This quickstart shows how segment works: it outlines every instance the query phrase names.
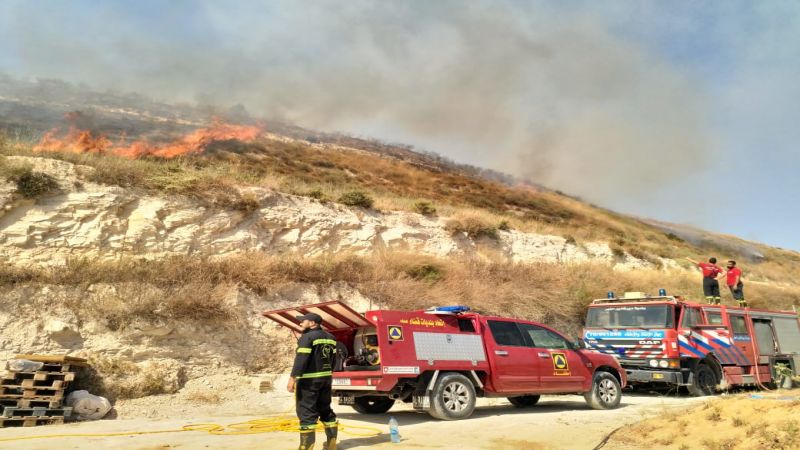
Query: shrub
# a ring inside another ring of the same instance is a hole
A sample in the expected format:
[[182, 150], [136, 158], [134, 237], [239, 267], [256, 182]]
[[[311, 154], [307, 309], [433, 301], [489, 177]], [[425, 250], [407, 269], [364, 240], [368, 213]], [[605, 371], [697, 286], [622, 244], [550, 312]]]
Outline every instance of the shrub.
[[573, 245], [577, 245], [577, 242], [574, 236], [570, 235], [566, 235], [568, 236], [565, 236], [565, 244]]
[[499, 224], [497, 228], [499, 230], [506, 231], [510, 231], [511, 229], [509, 222], [505, 220], [502, 220]]
[[351, 191], [343, 194], [339, 197], [338, 202], [348, 206], [362, 207], [368, 209], [373, 207], [374, 200], [366, 194], [360, 191]]
[[316, 188], [309, 191], [305, 194], [305, 196], [321, 201], [326, 201], [326, 196], [322, 189]]
[[437, 281], [442, 278], [443, 275], [440, 269], [434, 265], [430, 264], [422, 264], [410, 268], [405, 271], [413, 279], [432, 282]]
[[664, 235], [670, 240], [676, 241], [679, 242], [684, 242], [684, 239], [671, 232], [667, 233]]
[[15, 182], [17, 187], [17, 192], [26, 198], [37, 198], [48, 193], [58, 190], [58, 183], [49, 175], [44, 173], [36, 172], [29, 166], [6, 166], [2, 168], [6, 175], [7, 180]]
[[236, 210], [244, 212], [245, 214], [249, 214], [257, 210], [261, 207], [260, 201], [256, 195], [252, 193], [245, 193], [240, 195], [237, 199], [232, 202], [231, 207]]
[[430, 216], [435, 215], [437, 211], [435, 207], [431, 202], [427, 201], [418, 201], [413, 205], [414, 211], [418, 213], [423, 215]]
[[487, 223], [479, 217], [471, 216], [467, 216], [461, 218], [449, 220], [444, 227], [452, 234], [465, 233], [469, 238], [476, 239], [482, 237], [487, 237], [493, 239], [498, 239], [497, 228]]

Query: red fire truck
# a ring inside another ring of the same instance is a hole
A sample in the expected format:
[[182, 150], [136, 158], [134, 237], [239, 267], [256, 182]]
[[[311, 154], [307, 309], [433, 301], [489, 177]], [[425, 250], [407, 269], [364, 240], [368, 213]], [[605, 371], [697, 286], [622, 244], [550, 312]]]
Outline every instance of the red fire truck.
[[620, 299], [609, 293], [609, 298], [596, 300], [588, 308], [584, 336], [587, 347], [598, 352], [616, 356], [625, 370], [631, 386], [650, 384], [686, 386], [692, 395], [712, 395], [717, 389], [729, 386], [771, 384], [780, 379], [781, 365], [796, 375], [800, 369], [800, 326], [797, 313], [789, 311], [775, 311], [720, 305], [701, 304], [687, 301], [678, 296], [668, 296], [662, 291], [660, 296], [648, 296], [643, 293], [627, 293]]
[[614, 357], [586, 350], [582, 341], [573, 342], [549, 327], [529, 321], [479, 315], [464, 307], [447, 307], [414, 311], [376, 310], [360, 314], [341, 302], [333, 301], [299, 307], [264, 312], [263, 315], [297, 332], [301, 330], [294, 316], [317, 312], [323, 319], [322, 326], [334, 335], [348, 355], [333, 372], [333, 389], [341, 405], [351, 405], [356, 411], [367, 414], [384, 413], [398, 400], [413, 404], [414, 409], [429, 412], [433, 417], [444, 420], [462, 419], [472, 415], [478, 397], [507, 397], [515, 407], [535, 406], [542, 394], [582, 393], [590, 406], [596, 409], [614, 408], [620, 403], [621, 389], [626, 384], [626, 375]]

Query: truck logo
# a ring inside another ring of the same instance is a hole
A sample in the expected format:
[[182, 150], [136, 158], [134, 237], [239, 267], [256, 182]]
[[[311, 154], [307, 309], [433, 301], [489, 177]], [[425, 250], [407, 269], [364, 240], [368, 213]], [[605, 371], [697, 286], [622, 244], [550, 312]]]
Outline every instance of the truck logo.
[[566, 354], [561, 352], [553, 352], [552, 357], [555, 375], [570, 375], [570, 372], [567, 359]]
[[388, 335], [390, 340], [393, 341], [402, 341], [403, 339], [403, 334], [402, 327], [400, 326], [388, 326]]
[[641, 340], [637, 342], [640, 345], [660, 345], [662, 341], [658, 340]]

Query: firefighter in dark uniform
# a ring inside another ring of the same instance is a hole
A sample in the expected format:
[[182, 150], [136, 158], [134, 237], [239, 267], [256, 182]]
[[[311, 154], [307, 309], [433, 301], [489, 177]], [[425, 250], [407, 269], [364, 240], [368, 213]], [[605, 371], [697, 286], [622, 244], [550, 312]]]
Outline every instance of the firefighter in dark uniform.
[[321, 329], [322, 318], [318, 314], [310, 313], [296, 317], [303, 330], [298, 342], [296, 355], [287, 388], [288, 392], [296, 392], [296, 410], [300, 425], [300, 443], [299, 450], [311, 450], [315, 442], [315, 431], [318, 418], [323, 422], [327, 440], [322, 450], [335, 450], [338, 428], [336, 416], [331, 407], [331, 395], [332, 373], [337, 343], [333, 335]]
[[717, 259], [714, 257], [709, 258], [708, 262], [706, 263], [696, 261], [686, 256], [686, 259], [701, 269], [703, 276], [703, 288], [705, 299], [708, 304], [720, 304], [720, 299], [721, 299], [718, 279], [723, 272], [722, 268], [716, 265]]

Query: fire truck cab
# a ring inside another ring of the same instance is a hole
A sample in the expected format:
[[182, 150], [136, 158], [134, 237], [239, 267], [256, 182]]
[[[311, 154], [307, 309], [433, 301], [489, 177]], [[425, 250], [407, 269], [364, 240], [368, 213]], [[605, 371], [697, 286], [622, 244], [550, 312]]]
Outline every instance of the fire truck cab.
[[720, 305], [702, 304], [686, 301], [678, 296], [648, 296], [643, 293], [627, 293], [620, 299], [609, 293], [609, 298], [596, 300], [588, 307], [584, 336], [587, 347], [597, 352], [616, 356], [625, 370], [630, 385], [655, 384], [679, 386], [686, 386], [691, 394], [699, 396], [712, 394], [719, 388], [741, 385], [759, 385], [777, 382], [789, 369], [794, 376], [800, 373], [800, 326], [797, 313], [789, 311], [775, 311]]
[[516, 408], [534, 406], [542, 394], [582, 393], [591, 408], [608, 409], [618, 406], [626, 379], [625, 373], [613, 356], [600, 354], [585, 349], [582, 341], [573, 341], [547, 326], [530, 321], [479, 315], [464, 307], [447, 307], [415, 311], [375, 310], [360, 314], [341, 302], [335, 301], [298, 307], [264, 312], [263, 315], [295, 331], [301, 330], [294, 316], [312, 312], [323, 317], [323, 328], [332, 333], [340, 344], [340, 354], [348, 354], [333, 371], [333, 390], [341, 405], [350, 405], [358, 412], [367, 414], [386, 413], [397, 400], [413, 404], [414, 409], [427, 412], [436, 419], [453, 420], [469, 417], [474, 410], [477, 397], [507, 397]]

